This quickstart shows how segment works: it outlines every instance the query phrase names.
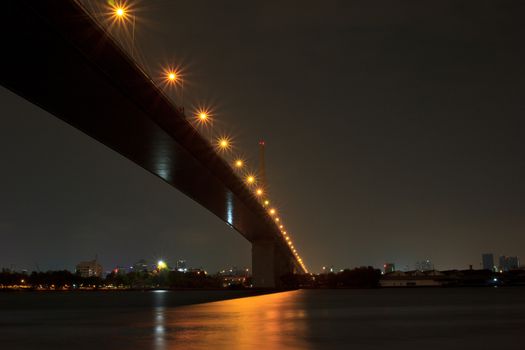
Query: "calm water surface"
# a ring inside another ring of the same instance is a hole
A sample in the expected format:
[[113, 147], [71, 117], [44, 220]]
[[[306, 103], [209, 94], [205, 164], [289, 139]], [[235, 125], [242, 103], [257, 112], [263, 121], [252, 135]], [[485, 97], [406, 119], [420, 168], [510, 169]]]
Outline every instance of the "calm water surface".
[[[0, 293], [0, 349], [258, 349], [498, 349], [525, 349], [525, 288], [488, 289], [405, 289], [351, 290], [303, 290], [239, 298], [245, 296], [245, 292], [194, 291], [150, 292], [18, 293]], [[228, 298], [236, 299], [208, 302]]]

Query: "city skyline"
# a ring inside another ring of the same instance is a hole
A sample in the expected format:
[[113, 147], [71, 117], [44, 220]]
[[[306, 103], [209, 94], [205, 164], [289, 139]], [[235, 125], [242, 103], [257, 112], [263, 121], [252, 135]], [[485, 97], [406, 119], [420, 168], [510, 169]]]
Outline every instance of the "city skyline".
[[[391, 261], [402, 267], [429, 258], [440, 268], [479, 264], [481, 252], [491, 251], [513, 256], [524, 256], [523, 179], [523, 98], [517, 93], [525, 80], [519, 11], [510, 11], [502, 5], [489, 8], [479, 4], [475, 12], [449, 12], [454, 3], [447, 1], [430, 5], [390, 6], [385, 2], [382, 13], [357, 2], [350, 7], [338, 2], [317, 14], [314, 6], [243, 4], [224, 10], [223, 5], [165, 4], [142, 8], [138, 15], [136, 47], [153, 73], [166, 61], [173, 60], [185, 67], [187, 107], [207, 99], [215, 108], [219, 128], [234, 128], [235, 142], [255, 165], [259, 138], [267, 141], [266, 161], [269, 190], [285, 216], [308, 266], [314, 271], [326, 264], [347, 267], [369, 265], [379, 267]], [[0, 131], [0, 155], [10, 169], [0, 174], [3, 198], [0, 217], [0, 231], [5, 238], [0, 253], [0, 264], [53, 269], [98, 254], [104, 265], [115, 265], [119, 253], [131, 260], [142, 258], [144, 249], [154, 256], [192, 256], [211, 268], [230, 265], [249, 266], [250, 244], [219, 220], [181, 194], [98, 143], [3, 88], [0, 92], [3, 125]], [[495, 41], [493, 31], [508, 38], [504, 41]], [[454, 16], [471, 20], [467, 27]], [[171, 21], [172, 13], [188, 14]], [[198, 12], [202, 22], [190, 22]]]

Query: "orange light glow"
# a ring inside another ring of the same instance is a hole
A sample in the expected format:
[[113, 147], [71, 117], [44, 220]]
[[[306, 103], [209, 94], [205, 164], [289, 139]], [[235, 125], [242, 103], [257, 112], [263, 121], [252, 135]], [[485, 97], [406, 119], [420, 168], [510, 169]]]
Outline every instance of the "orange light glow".
[[235, 168], [241, 169], [244, 165], [244, 161], [241, 159], [236, 159], [234, 163]]
[[114, 4], [110, 6], [111, 14], [114, 20], [117, 21], [123, 21], [128, 19], [129, 9], [125, 2], [115, 2]]
[[164, 69], [163, 74], [163, 78], [166, 85], [181, 85], [181, 87], [183, 83], [182, 80], [183, 77], [181, 72], [179, 68], [169, 67]]
[[212, 118], [211, 110], [202, 108], [197, 110], [196, 110], [194, 115], [197, 123], [203, 125], [208, 124], [211, 122]]
[[256, 181], [256, 179], [254, 175], [249, 174], [249, 175], [246, 176], [246, 183], [252, 185], [250, 184], [254, 184]]
[[221, 151], [226, 151], [230, 149], [232, 147], [230, 138], [223, 136], [224, 137], [219, 137], [216, 142], [217, 146], [217, 148]]

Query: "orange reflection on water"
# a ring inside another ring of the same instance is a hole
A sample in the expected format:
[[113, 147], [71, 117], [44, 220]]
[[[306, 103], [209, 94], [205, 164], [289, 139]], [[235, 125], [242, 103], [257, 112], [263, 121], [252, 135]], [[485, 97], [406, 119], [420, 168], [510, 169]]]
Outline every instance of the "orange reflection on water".
[[307, 344], [303, 340], [306, 333], [305, 312], [298, 300], [300, 293], [293, 291], [202, 304], [175, 308], [158, 308], [155, 323], [155, 332], [154, 343], [156, 349], [243, 349], [262, 348], [266, 349], [307, 348]]

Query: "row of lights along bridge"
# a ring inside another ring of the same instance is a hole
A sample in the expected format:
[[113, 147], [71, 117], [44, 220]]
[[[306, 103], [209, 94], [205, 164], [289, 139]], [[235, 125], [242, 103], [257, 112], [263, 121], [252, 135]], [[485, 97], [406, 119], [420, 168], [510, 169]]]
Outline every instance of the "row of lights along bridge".
[[[298, 253], [275, 208], [271, 206], [264, 186], [259, 186], [258, 180], [255, 172], [247, 170], [246, 161], [240, 157], [236, 157], [230, 162], [233, 168], [256, 197], [267, 210], [268, 214], [275, 222], [278, 226], [281, 233], [301, 266], [306, 273], [307, 271], [302, 259]], [[233, 142], [231, 137], [223, 134], [213, 139], [213, 122], [215, 117], [211, 108], [199, 108], [194, 111], [194, 120], [199, 130], [204, 133], [208, 131], [209, 140], [211, 145], [224, 157], [233, 153]], [[130, 7], [124, 2], [110, 1], [110, 12], [114, 22], [123, 25], [129, 22], [132, 26], [131, 33], [131, 56], [134, 57], [134, 50], [135, 16], [132, 12]], [[180, 69], [170, 67], [163, 70], [163, 75], [164, 87], [173, 88], [180, 87], [183, 99], [184, 80], [182, 75]]]

